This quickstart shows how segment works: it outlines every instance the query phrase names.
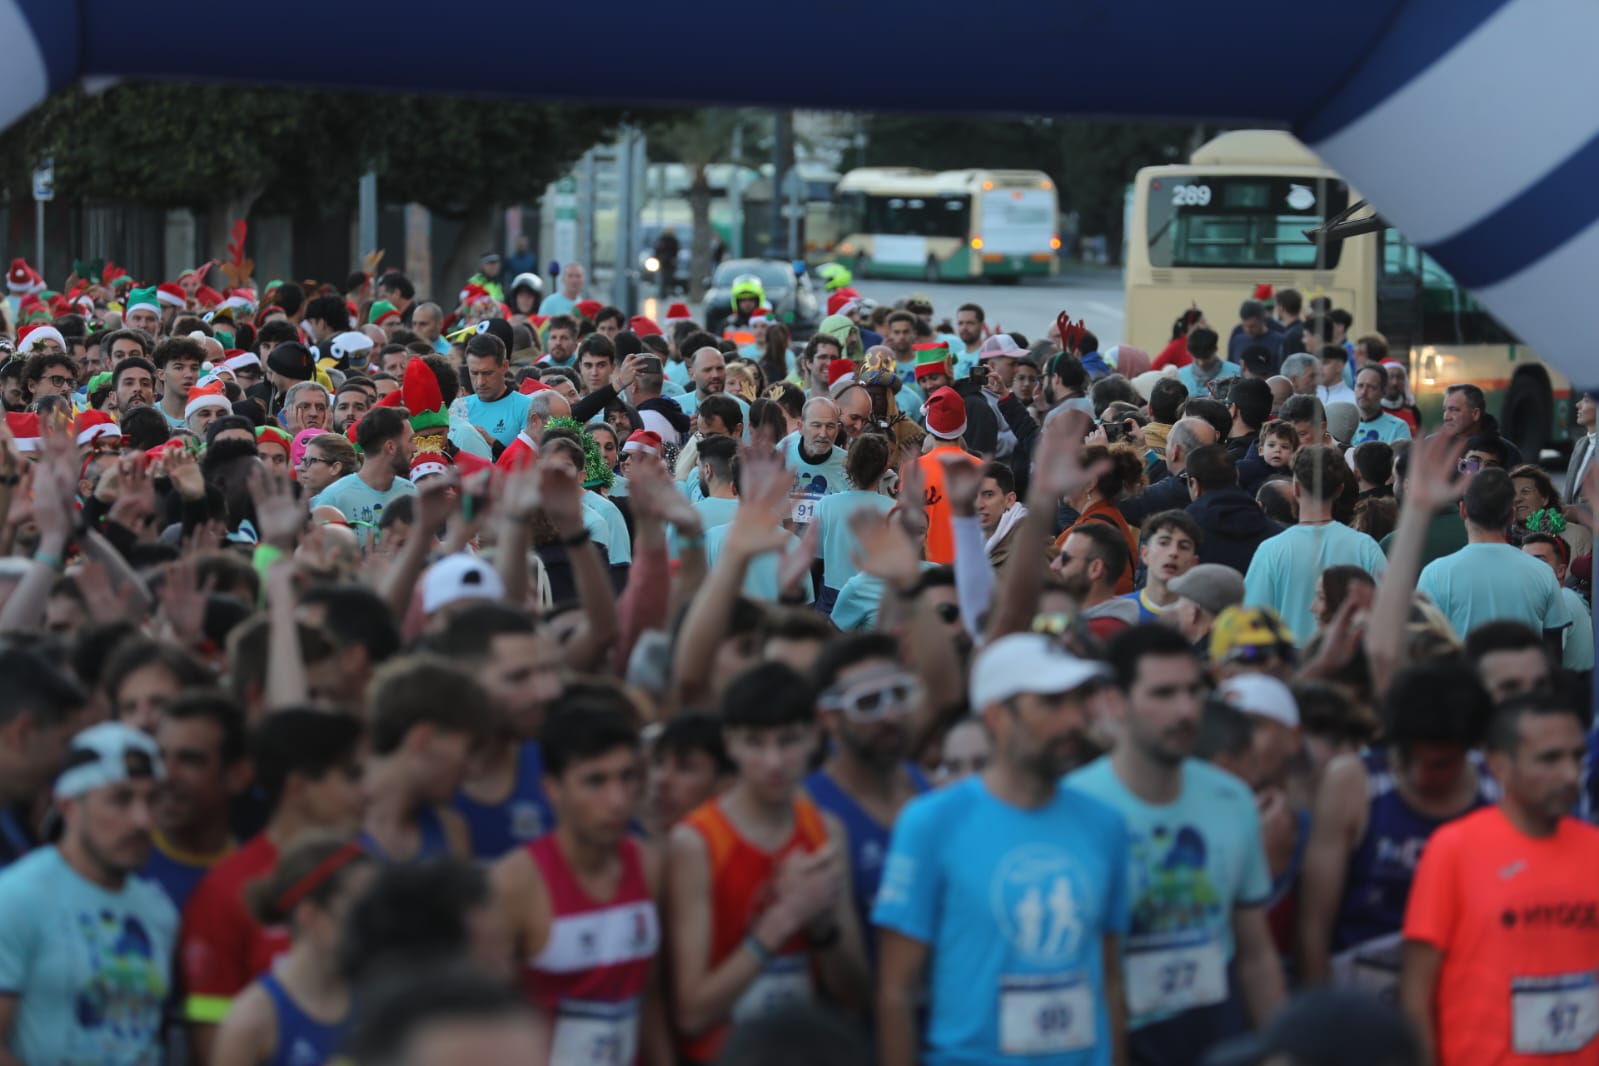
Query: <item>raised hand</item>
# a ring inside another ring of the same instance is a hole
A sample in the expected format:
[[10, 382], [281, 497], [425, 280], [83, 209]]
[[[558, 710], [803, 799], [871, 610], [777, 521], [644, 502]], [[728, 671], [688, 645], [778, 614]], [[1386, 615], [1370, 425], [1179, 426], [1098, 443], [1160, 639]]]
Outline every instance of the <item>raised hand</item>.
[[863, 508], [849, 516], [848, 525], [857, 543], [852, 553], [856, 566], [867, 574], [884, 580], [899, 588], [907, 588], [914, 584], [920, 573], [919, 552], [910, 537], [889, 517]]
[[919, 461], [921, 453], [918, 447], [908, 447], [901, 450], [898, 468], [900, 479], [897, 497], [899, 508], [904, 509], [926, 510], [926, 491], [925, 475]]
[[1083, 438], [1090, 420], [1085, 413], [1073, 409], [1046, 421], [1034, 458], [1029, 496], [1029, 510], [1040, 508], [1052, 510], [1061, 499], [1074, 495], [1100, 477], [1111, 468], [1107, 458], [1085, 466], [1083, 459]]
[[110, 495], [103, 494], [98, 486], [96, 494], [100, 499], [114, 501], [108, 512], [110, 519], [131, 530], [142, 529], [154, 513], [156, 504], [153, 480], [145, 457], [141, 454], [121, 456], [116, 463], [102, 474], [101, 483], [111, 480]]
[[197, 458], [186, 448], [177, 448], [169, 451], [164, 458], [165, 470], [167, 475], [184, 500], [195, 501], [203, 499], [206, 493], [203, 475]]
[[945, 486], [944, 491], [954, 516], [967, 517], [975, 516], [975, 505], [982, 483], [981, 467], [960, 455], [941, 455], [939, 460], [943, 469]]
[[613, 376], [612, 383], [616, 391], [620, 393], [629, 388], [633, 384], [645, 358], [645, 353], [633, 353], [625, 358]]
[[661, 458], [640, 453], [634, 455], [629, 467], [628, 483], [630, 504], [635, 518], [644, 517], [671, 524], [681, 533], [692, 537], [701, 532], [703, 524], [701, 514], [687, 497], [677, 489]]
[[571, 464], [564, 456], [550, 455], [539, 462], [539, 485], [543, 502], [541, 508], [563, 538], [577, 536], [584, 528], [584, 506], [582, 501], [583, 489]]
[[286, 552], [292, 551], [305, 524], [307, 513], [305, 501], [294, 498], [291, 481], [270, 474], [264, 469], [256, 469], [250, 476], [248, 487], [255, 506], [257, 534], [262, 542]]
[[160, 610], [175, 634], [187, 644], [198, 644], [203, 636], [203, 626], [208, 597], [215, 588], [216, 574], [210, 575], [202, 585], [197, 578], [197, 569], [191, 556], [169, 564], [165, 569], [160, 592]]
[[1420, 509], [1429, 515], [1458, 500], [1464, 494], [1465, 482], [1458, 469], [1458, 463], [1465, 450], [1466, 440], [1438, 434], [1428, 438], [1416, 438], [1411, 445], [1403, 486], [1405, 507]]

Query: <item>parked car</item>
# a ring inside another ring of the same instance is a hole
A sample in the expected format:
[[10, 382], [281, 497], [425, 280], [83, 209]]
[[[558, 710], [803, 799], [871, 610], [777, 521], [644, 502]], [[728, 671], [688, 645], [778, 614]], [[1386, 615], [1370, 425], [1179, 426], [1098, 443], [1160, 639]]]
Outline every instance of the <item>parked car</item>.
[[789, 327], [793, 341], [806, 341], [815, 332], [821, 317], [817, 291], [803, 265], [783, 260], [744, 258], [724, 260], [713, 273], [705, 299], [704, 320], [710, 332], [720, 334], [726, 321], [732, 316], [731, 291], [734, 280], [744, 275], [753, 275], [759, 279], [765, 292], [767, 306], [771, 308], [777, 320]]

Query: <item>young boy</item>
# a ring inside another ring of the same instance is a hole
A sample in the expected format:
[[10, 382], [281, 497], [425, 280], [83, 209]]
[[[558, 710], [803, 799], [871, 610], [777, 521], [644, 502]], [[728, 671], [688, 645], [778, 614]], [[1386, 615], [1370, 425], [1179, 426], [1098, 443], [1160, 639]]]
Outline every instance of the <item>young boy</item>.
[[1298, 434], [1294, 426], [1286, 421], [1276, 419], [1266, 423], [1261, 429], [1258, 444], [1258, 452], [1262, 460], [1274, 470], [1291, 470], [1293, 457], [1299, 446]]
[[1139, 623], [1153, 622], [1176, 603], [1178, 596], [1168, 590], [1168, 583], [1186, 573], [1197, 564], [1201, 532], [1196, 520], [1183, 511], [1174, 509], [1158, 513], [1144, 521], [1139, 552], [1141, 565], [1145, 568], [1145, 582], [1142, 588], [1123, 596], [1138, 603]]
[[372, 744], [366, 785], [369, 801], [360, 842], [377, 861], [386, 865], [410, 864], [444, 856], [469, 858], [473, 851], [466, 821], [448, 805], [465, 780], [472, 756], [495, 735], [497, 722], [487, 693], [471, 674], [441, 658], [419, 655], [402, 658], [381, 669], [373, 680], [368, 710]]
[[804, 677], [785, 665], [768, 661], [733, 679], [724, 693], [722, 720], [729, 754], [739, 770], [730, 790], [703, 805], [671, 831], [668, 861], [668, 916], [674, 1010], [681, 1060], [704, 1064], [718, 1059], [735, 1019], [741, 1022], [814, 999], [813, 974], [834, 1004], [859, 1004], [869, 997], [860, 930], [847, 888], [850, 883], [845, 832], [835, 817], [823, 814], [799, 789], [818, 741], [815, 697]]

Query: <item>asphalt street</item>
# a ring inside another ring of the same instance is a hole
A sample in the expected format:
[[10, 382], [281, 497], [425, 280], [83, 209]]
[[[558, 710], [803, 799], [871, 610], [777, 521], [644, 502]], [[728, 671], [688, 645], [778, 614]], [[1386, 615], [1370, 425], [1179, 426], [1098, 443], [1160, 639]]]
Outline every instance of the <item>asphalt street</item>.
[[983, 307], [989, 324], [1026, 335], [1031, 340], [1044, 335], [1061, 310], [1069, 312], [1073, 320], [1081, 318], [1100, 339], [1103, 348], [1118, 342], [1122, 334], [1124, 300], [1120, 269], [1071, 265], [1055, 277], [1007, 285], [988, 282], [930, 285], [924, 282], [887, 279], [856, 278], [855, 287], [867, 298], [891, 304], [914, 293], [925, 294], [932, 302], [936, 318], [953, 317], [957, 307], [970, 301]]

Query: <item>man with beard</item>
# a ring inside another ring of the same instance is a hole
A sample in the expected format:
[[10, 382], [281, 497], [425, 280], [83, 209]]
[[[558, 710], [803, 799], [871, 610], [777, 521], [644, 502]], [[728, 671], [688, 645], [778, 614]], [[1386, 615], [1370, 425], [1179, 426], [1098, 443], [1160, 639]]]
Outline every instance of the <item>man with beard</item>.
[[1388, 384], [1386, 368], [1377, 364], [1371, 364], [1361, 368], [1356, 374], [1354, 388], [1355, 402], [1361, 418], [1351, 444], [1356, 445], [1374, 440], [1391, 443], [1411, 439], [1411, 427], [1399, 417], [1386, 411], [1383, 404]]
[[1134, 890], [1125, 959], [1130, 1060], [1154, 1065], [1192, 1062], [1194, 1050], [1265, 1025], [1285, 1000], [1283, 975], [1264, 913], [1271, 886], [1254, 796], [1243, 781], [1192, 756], [1203, 706], [1204, 679], [1188, 641], [1171, 627], [1141, 624], [1113, 639], [1106, 653], [1122, 695], [1121, 734], [1112, 753], [1067, 778], [1067, 786], [1106, 803], [1123, 815], [1129, 836], [1127, 879]]
[[155, 389], [157, 374], [155, 366], [147, 360], [138, 356], [128, 356], [118, 363], [113, 372], [113, 387], [116, 398], [116, 412], [124, 413], [136, 407], [153, 405], [156, 397]]
[[980, 305], [970, 303], [959, 306], [956, 314], [955, 325], [956, 334], [964, 347], [954, 355], [954, 371], [956, 380], [964, 378], [971, 367], [977, 363], [984, 338], [984, 312]]
[[160, 887], [180, 912], [205, 875], [234, 849], [230, 826], [230, 802], [248, 784], [246, 725], [239, 705], [220, 693], [195, 692], [180, 697], [163, 708], [155, 736], [168, 777], [163, 788], [156, 796], [153, 811], [152, 853], [140, 873]]
[[363, 533], [363, 543], [369, 541], [386, 505], [400, 496], [415, 495], [415, 487], [406, 477], [416, 450], [413, 431], [405, 412], [392, 407], [378, 407], [368, 412], [357, 425], [356, 442], [364, 457], [361, 469], [340, 479], [311, 500], [311, 507], [330, 506], [340, 511], [348, 522]]
[[786, 466], [796, 479], [789, 493], [792, 507], [791, 519], [796, 526], [805, 526], [813, 520], [816, 505], [823, 498], [846, 490], [849, 486], [844, 466], [848, 453], [834, 443], [840, 429], [839, 407], [832, 400], [818, 397], [807, 401], [803, 407], [801, 430], [784, 438], [778, 445]]
[[172, 988], [171, 964], [177, 937], [178, 913], [157, 885], [136, 876], [150, 854], [153, 802], [163, 774], [156, 741], [123, 723], [105, 722], [75, 736], [53, 791], [66, 830], [59, 844], [35, 850], [0, 873], [0, 894], [6, 916], [0, 938], [0, 1027], [7, 1062], [96, 1062], [122, 1064], [161, 1061], [163, 1011]]
[[[836, 639], [823, 650], [813, 670], [821, 720], [833, 744], [825, 764], [806, 779], [805, 788], [819, 807], [840, 819], [848, 843], [852, 896], [864, 929], [867, 925], [880, 882], [891, 830], [902, 807], [916, 796], [929, 790], [930, 784], [908, 756], [910, 745], [910, 721], [920, 699], [920, 687], [913, 673], [900, 664], [897, 639], [885, 633], [861, 633]], [[875, 942], [867, 939], [868, 958], [875, 957]]]
[[931, 1061], [1122, 1063], [1125, 1026], [1119, 943], [1129, 924], [1127, 838], [1119, 815], [1100, 801], [1060, 785], [1060, 777], [1088, 758], [1088, 701], [1105, 676], [1101, 664], [1077, 659], [1044, 635], [1011, 634], [986, 646], [973, 667], [969, 701], [992, 735], [994, 756], [983, 773], [909, 803], [896, 824], [873, 917], [880, 935], [877, 1010], [880, 1061], [886, 1066], [910, 1066], [926, 1055]]
[[1477, 811], [1437, 830], [1422, 853], [1406, 911], [1400, 1001], [1439, 1066], [1486, 1062], [1592, 1063], [1599, 1038], [1599, 1009], [1593, 974], [1599, 963], [1599, 887], [1591, 874], [1599, 865], [1599, 830], [1570, 816], [1577, 805], [1586, 749], [1581, 711], [1562, 698], [1536, 692], [1510, 701], [1497, 708], [1488, 731], [1488, 769], [1504, 790], [1499, 805]]

